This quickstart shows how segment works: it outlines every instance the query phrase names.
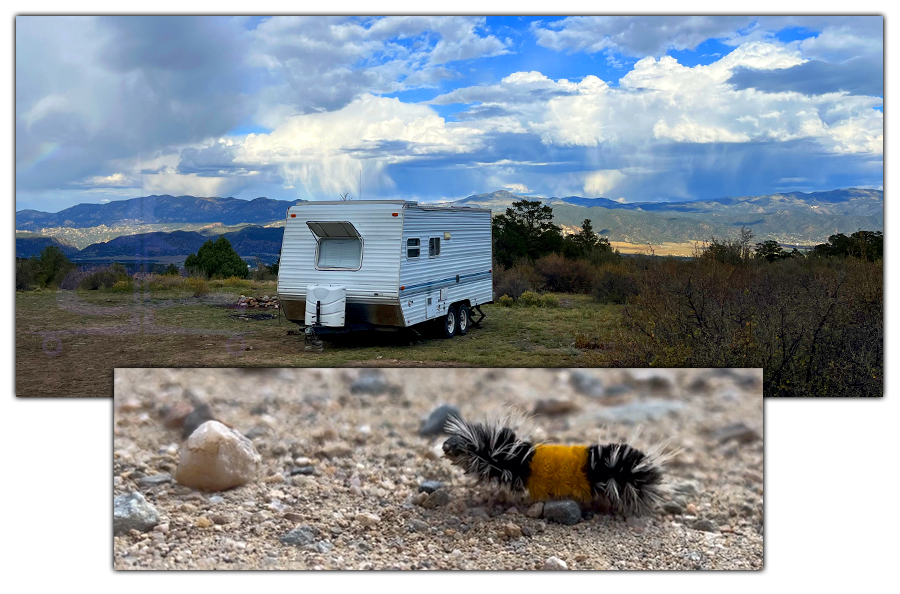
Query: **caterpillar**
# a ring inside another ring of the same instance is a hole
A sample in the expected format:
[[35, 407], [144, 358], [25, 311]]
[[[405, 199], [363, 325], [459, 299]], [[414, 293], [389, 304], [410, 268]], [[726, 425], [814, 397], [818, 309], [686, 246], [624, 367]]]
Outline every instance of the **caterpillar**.
[[514, 430], [500, 422], [470, 423], [452, 415], [445, 424], [445, 432], [449, 435], [442, 447], [445, 457], [482, 483], [494, 484], [515, 493], [526, 493], [534, 501], [569, 499], [584, 503], [597, 499], [605, 500], [615, 510], [626, 515], [640, 515], [649, 512], [662, 501], [663, 463], [668, 456], [655, 451], [646, 453], [625, 443], [582, 445], [558, 445], [535, 443], [518, 437]]

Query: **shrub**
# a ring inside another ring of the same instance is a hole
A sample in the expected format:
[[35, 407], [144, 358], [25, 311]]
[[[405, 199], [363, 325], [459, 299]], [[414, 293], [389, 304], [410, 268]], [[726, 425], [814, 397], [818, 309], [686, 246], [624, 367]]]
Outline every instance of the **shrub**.
[[631, 366], [700, 367], [753, 367], [765, 369], [764, 396], [879, 396], [883, 394], [883, 265], [856, 259], [788, 258], [760, 266], [737, 267], [710, 259], [683, 262], [662, 260], [637, 276], [639, 293], [625, 304], [625, 325], [633, 331], [620, 345], [626, 359], [614, 363]]
[[502, 306], [507, 307], [512, 307], [516, 301], [508, 295], [504, 294], [498, 299], [498, 303]]
[[493, 278], [495, 294], [507, 295], [516, 300], [526, 291], [535, 289], [539, 281], [533, 267], [525, 261], [519, 261], [515, 265], [508, 269], [498, 268], [495, 265]]
[[518, 306], [527, 307], [540, 307], [542, 304], [542, 297], [534, 292], [529, 291], [525, 291], [519, 298], [516, 302]]
[[180, 275], [179, 268], [175, 264], [171, 263], [165, 268], [164, 275], [172, 276], [176, 276]]
[[556, 296], [550, 294], [546, 294], [542, 297], [541, 304], [542, 307], [554, 308], [559, 306], [559, 301]]
[[187, 285], [193, 292], [193, 297], [200, 297], [209, 293], [209, 287], [207, 282], [204, 278], [192, 277], [187, 279]]
[[40, 285], [40, 266], [36, 258], [16, 258], [16, 290], [30, 290]]
[[44, 248], [39, 256], [26, 259], [16, 259], [16, 290], [28, 290], [35, 287], [59, 286], [65, 279], [68, 274], [77, 267], [68, 259], [59, 247], [51, 245]]
[[232, 276], [232, 277], [210, 281], [209, 286], [218, 288], [219, 287], [235, 287], [249, 290], [252, 285], [251, 281], [247, 279]]
[[90, 290], [108, 289], [113, 287], [120, 281], [127, 281], [131, 282], [131, 278], [123, 265], [115, 263], [113, 265], [106, 267], [92, 269], [87, 271], [87, 275], [81, 278], [77, 286], [79, 289]]
[[201, 246], [197, 253], [189, 255], [185, 262], [185, 268], [194, 273], [201, 273], [207, 278], [227, 278], [232, 277], [245, 278], [249, 277], [249, 271], [246, 263], [234, 249], [224, 236], [220, 236], [216, 241], [209, 240]]
[[134, 283], [133, 279], [127, 279], [118, 280], [111, 288], [111, 290], [117, 292], [134, 292]]
[[601, 271], [596, 278], [591, 290], [592, 296], [602, 303], [608, 303], [621, 304], [626, 303], [628, 299], [639, 294], [638, 285], [634, 275], [619, 268], [608, 268]]
[[595, 273], [594, 269], [586, 260], [574, 260], [566, 258], [558, 254], [552, 254], [541, 258], [536, 261], [534, 267], [535, 272], [541, 279], [541, 285], [546, 290], [555, 292], [576, 293], [589, 293]]

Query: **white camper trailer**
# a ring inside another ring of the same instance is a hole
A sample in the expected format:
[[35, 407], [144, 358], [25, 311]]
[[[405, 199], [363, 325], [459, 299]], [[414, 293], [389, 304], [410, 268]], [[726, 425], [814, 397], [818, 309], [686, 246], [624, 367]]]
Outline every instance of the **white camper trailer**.
[[317, 201], [301, 203], [290, 208], [286, 220], [278, 278], [278, 296], [285, 318], [316, 334], [382, 327], [409, 327], [431, 320], [440, 320], [441, 333], [447, 337], [466, 333], [472, 323], [472, 309], [483, 317], [480, 306], [493, 300], [492, 281], [491, 210], [480, 208], [428, 206], [401, 200], [364, 200], [360, 201]]

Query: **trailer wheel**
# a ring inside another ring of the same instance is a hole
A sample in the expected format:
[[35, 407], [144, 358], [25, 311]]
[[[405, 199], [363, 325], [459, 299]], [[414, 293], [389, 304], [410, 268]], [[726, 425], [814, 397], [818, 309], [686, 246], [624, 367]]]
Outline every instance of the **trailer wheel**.
[[458, 319], [457, 324], [457, 334], [462, 335], [466, 334], [471, 321], [471, 315], [468, 307], [464, 303], [459, 305], [457, 315]]
[[449, 306], [446, 314], [442, 321], [440, 335], [444, 338], [451, 338], [455, 335], [457, 326], [457, 311], [455, 307]]

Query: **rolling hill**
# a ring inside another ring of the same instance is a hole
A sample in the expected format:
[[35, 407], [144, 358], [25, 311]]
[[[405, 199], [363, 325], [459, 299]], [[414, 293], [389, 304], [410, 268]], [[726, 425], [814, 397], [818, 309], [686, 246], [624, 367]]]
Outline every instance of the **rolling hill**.
[[39, 255], [44, 248], [48, 246], [53, 245], [60, 248], [66, 256], [70, 258], [79, 253], [78, 248], [61, 241], [55, 237], [51, 237], [32, 235], [34, 236], [16, 236], [16, 258], [26, 258]]
[[[174, 231], [172, 232], [155, 232], [121, 236], [104, 243], [97, 243], [86, 247], [74, 256], [72, 260], [104, 260], [121, 258], [150, 260], [170, 256], [186, 256], [197, 251], [206, 241], [216, 238], [193, 231]], [[242, 257], [249, 258], [259, 256], [268, 261], [280, 253], [283, 233], [283, 228], [267, 228], [256, 226], [248, 226], [237, 231], [222, 234]]]

